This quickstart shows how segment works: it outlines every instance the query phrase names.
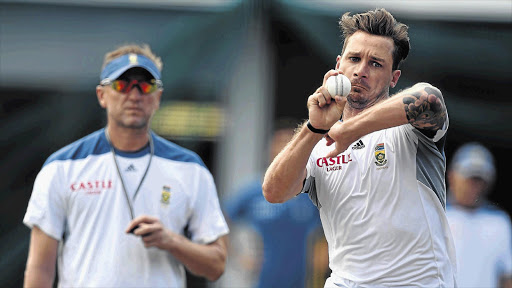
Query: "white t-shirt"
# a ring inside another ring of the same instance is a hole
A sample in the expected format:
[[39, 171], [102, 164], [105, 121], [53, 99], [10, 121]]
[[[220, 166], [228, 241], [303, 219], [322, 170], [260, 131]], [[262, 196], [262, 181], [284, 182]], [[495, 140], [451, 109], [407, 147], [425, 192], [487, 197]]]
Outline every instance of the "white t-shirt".
[[457, 255], [458, 279], [457, 283], [462, 287], [498, 287], [500, 276], [505, 276], [512, 277], [512, 230], [510, 217], [503, 211], [489, 205], [483, 206], [474, 210], [469, 210], [456, 205], [448, 204], [446, 212], [454, 240]]
[[331, 278], [326, 283], [326, 288], [334, 283], [344, 287], [389, 287], [406, 286], [435, 287], [454, 287], [455, 260], [454, 249], [444, 209], [446, 196], [444, 177], [445, 169], [445, 159], [443, 151], [445, 129], [435, 137], [436, 143], [408, 124], [371, 133], [354, 142], [347, 150], [333, 158], [325, 158], [326, 154], [333, 149], [323, 138], [313, 150], [307, 165], [307, 178], [302, 192], [308, 192], [313, 202], [319, 209], [323, 227], [329, 248], [329, 265], [332, 271]]
[[[140, 237], [124, 232], [131, 220], [129, 208], [104, 131], [101, 129], [67, 146], [50, 156], [37, 176], [24, 220], [25, 224], [30, 227], [37, 226], [48, 235], [60, 241], [58, 255], [58, 271], [59, 287], [185, 287], [184, 267], [168, 252], [154, 247], [145, 248]], [[158, 217], [165, 227], [176, 233], [184, 234], [186, 228], [193, 242], [209, 243], [228, 233], [229, 229], [221, 211], [213, 177], [197, 155], [152, 133], [155, 151], [147, 174], [135, 198], [134, 193], [147, 166], [149, 159], [149, 148], [133, 153], [116, 153], [120, 171], [125, 181], [135, 217], [143, 214]]]

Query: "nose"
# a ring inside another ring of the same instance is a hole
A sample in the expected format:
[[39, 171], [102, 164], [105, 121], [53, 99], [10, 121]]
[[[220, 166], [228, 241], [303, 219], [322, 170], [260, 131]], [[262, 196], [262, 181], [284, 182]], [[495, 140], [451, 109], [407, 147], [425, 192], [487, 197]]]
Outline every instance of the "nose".
[[140, 99], [142, 95], [143, 95], [142, 90], [139, 86], [140, 85], [133, 85], [128, 93], [128, 96], [129, 98], [137, 100]]
[[356, 67], [355, 68], [353, 75], [354, 76], [357, 78], [368, 78], [369, 73], [369, 69], [368, 65], [365, 64], [364, 61], [360, 61]]

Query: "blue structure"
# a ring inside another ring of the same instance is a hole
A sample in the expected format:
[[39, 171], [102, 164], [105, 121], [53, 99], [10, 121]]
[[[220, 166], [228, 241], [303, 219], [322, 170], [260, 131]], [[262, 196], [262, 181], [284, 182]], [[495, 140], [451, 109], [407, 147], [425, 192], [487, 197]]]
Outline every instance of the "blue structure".
[[224, 209], [231, 222], [245, 223], [251, 226], [261, 236], [263, 243], [263, 259], [257, 287], [264, 288], [270, 288], [275, 287], [284, 288], [288, 287], [299, 288], [305, 287], [306, 277], [306, 262], [308, 238], [314, 230], [321, 227], [320, 217], [317, 209], [312, 203], [307, 194], [301, 194], [293, 199], [281, 204], [272, 204], [266, 201], [262, 193], [261, 183], [258, 179], [246, 186], [224, 203]]

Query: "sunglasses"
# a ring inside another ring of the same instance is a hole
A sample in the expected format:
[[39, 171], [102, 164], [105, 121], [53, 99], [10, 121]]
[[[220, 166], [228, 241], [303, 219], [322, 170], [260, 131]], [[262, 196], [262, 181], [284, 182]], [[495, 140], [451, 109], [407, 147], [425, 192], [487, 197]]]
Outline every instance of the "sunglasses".
[[120, 79], [114, 80], [107, 78], [100, 82], [100, 86], [111, 86], [115, 90], [122, 93], [127, 93], [133, 89], [136, 85], [138, 87], [142, 94], [146, 94], [151, 93], [163, 87], [163, 84], [161, 80], [152, 79], [148, 81], [144, 80], [140, 81], [134, 79], [132, 80], [124, 80]]

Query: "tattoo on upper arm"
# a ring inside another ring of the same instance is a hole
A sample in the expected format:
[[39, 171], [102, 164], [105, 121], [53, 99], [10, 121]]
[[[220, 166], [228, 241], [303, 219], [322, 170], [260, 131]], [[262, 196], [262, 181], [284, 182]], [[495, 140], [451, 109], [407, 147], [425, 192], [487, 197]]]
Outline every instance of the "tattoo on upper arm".
[[420, 91], [416, 92], [403, 98], [404, 107], [408, 121], [416, 128], [434, 132], [442, 128], [447, 117], [446, 108], [441, 92], [438, 89], [430, 87], [425, 87]]

